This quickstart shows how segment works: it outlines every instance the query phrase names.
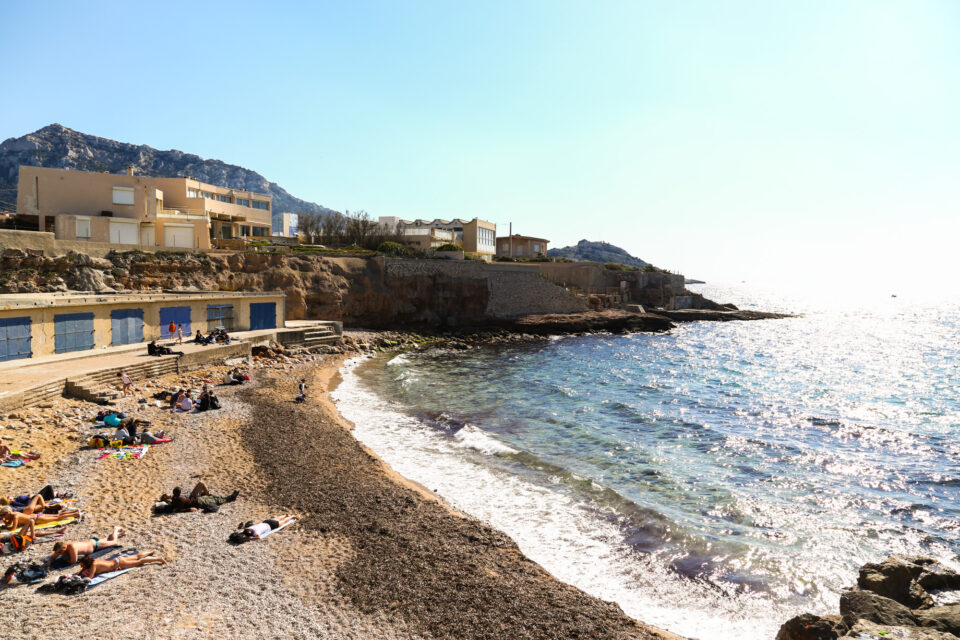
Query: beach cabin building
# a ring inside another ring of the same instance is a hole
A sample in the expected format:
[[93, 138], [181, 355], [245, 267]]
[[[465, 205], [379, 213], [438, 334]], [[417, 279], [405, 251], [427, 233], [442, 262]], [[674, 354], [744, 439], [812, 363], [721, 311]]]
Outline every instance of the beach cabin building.
[[546, 256], [549, 241], [546, 239], [516, 234], [510, 236], [500, 237], [496, 239], [496, 257], [528, 258], [542, 256]]
[[285, 300], [283, 292], [235, 292], [209, 291], [203, 292], [112, 293], [89, 293], [85, 292], [22, 294], [0, 294], [0, 361], [20, 359], [174, 338], [169, 329], [171, 323], [182, 326], [185, 340], [189, 340], [198, 329], [206, 335], [215, 328], [238, 331], [284, 328]]

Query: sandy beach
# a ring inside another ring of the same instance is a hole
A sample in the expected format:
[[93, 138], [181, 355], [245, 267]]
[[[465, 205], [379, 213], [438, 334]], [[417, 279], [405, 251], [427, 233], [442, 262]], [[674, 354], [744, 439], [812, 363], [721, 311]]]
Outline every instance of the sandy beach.
[[[474, 519], [458, 514], [428, 491], [398, 476], [356, 441], [326, 394], [345, 356], [335, 355], [286, 358], [252, 369], [253, 381], [240, 387], [217, 387], [224, 408], [203, 414], [175, 414], [128, 399], [117, 405], [174, 434], [175, 442], [154, 447], [140, 460], [96, 460], [96, 450], [76, 450], [93, 430], [83, 419], [96, 412], [96, 405], [63, 399], [4, 420], [16, 426], [2, 430], [5, 442], [39, 449], [44, 458], [23, 468], [0, 470], [0, 494], [23, 494], [47, 484], [75, 494], [86, 515], [82, 523], [68, 526], [63, 540], [105, 537], [116, 523], [126, 528], [125, 549], [158, 550], [169, 564], [143, 566], [78, 596], [42, 595], [32, 586], [14, 583], [1, 591], [7, 603], [0, 621], [16, 630], [46, 638], [73, 638], [80, 634], [103, 638], [251, 638], [269, 636], [285, 638], [672, 638], [628, 618], [619, 608], [562, 583], [524, 556], [509, 537]], [[241, 497], [213, 514], [198, 512], [152, 517], [150, 508], [161, 493], [179, 485], [188, 490], [201, 479], [218, 495], [240, 489]], [[233, 547], [226, 539], [240, 522], [293, 512], [301, 521], [264, 541]], [[225, 368], [216, 367], [169, 379], [137, 382], [142, 395], [177, 386], [199, 387], [204, 379], [219, 380]], [[16, 557], [4, 557], [3, 566], [48, 555], [54, 542], [51, 535]], [[298, 378], [307, 377], [311, 396], [306, 404], [292, 403]], [[50, 572], [51, 580], [77, 568]], [[26, 423], [44, 425], [27, 431]]]

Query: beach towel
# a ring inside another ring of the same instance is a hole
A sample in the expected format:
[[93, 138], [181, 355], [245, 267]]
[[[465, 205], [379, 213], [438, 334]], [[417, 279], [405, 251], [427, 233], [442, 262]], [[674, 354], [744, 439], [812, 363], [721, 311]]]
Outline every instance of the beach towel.
[[143, 445], [134, 447], [124, 447], [114, 450], [103, 450], [97, 457], [98, 460], [107, 459], [118, 459], [122, 460], [135, 459], [139, 459], [143, 457], [149, 449], [151, 445]]
[[295, 519], [286, 523], [275, 529], [272, 529], [266, 533], [260, 536], [259, 540], [262, 540], [276, 532], [281, 530], [286, 527], [298, 521]]
[[13, 460], [7, 461], [2, 463], [2, 466], [9, 467], [19, 467], [24, 465], [26, 461], [22, 459]]
[[77, 521], [77, 518], [73, 516], [62, 519], [41, 524], [36, 524], [34, 528], [36, 530], [60, 527]]
[[[116, 571], [100, 574], [90, 580], [87, 586], [88, 590], [106, 581], [132, 570], [134, 568], [129, 568]], [[122, 550], [106, 560], [112, 560], [119, 557], [136, 555], [138, 552], [134, 549]]]

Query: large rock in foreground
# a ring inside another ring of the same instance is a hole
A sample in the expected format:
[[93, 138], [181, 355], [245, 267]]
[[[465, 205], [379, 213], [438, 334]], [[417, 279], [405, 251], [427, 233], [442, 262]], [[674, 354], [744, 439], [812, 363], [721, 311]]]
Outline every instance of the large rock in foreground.
[[927, 590], [960, 590], [960, 574], [928, 558], [916, 557], [891, 556], [882, 562], [865, 564], [860, 570], [857, 587], [849, 589], [840, 596], [840, 616], [818, 616], [806, 613], [789, 620], [781, 628], [775, 640], [832, 640], [898, 638], [913, 640], [942, 640], [960, 637], [960, 604], [934, 606], [934, 598]]

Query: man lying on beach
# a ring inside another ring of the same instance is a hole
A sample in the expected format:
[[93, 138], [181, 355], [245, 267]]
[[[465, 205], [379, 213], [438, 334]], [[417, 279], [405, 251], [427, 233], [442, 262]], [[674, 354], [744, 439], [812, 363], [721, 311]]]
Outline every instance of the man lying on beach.
[[70, 517], [81, 517], [82, 515], [78, 509], [65, 509], [56, 514], [36, 514], [28, 515], [13, 511], [9, 506], [4, 506], [0, 508], [0, 522], [4, 528], [15, 530], [21, 527], [25, 530], [29, 529], [32, 537], [34, 526], [58, 521]]
[[[206, 511], [215, 511], [220, 505], [235, 501], [240, 493], [238, 489], [228, 496], [221, 496], [211, 495], [203, 482], [198, 482], [188, 497], [183, 495], [180, 487], [174, 488], [173, 495], [162, 494], [159, 502], [168, 504], [167, 511], [179, 513], [202, 509]], [[158, 511], [163, 512], [162, 506]]]
[[259, 540], [264, 535], [273, 530], [275, 530], [295, 520], [295, 516], [291, 514], [287, 514], [274, 518], [267, 519], [255, 525], [252, 521], [239, 525], [240, 530], [233, 533], [229, 536], [230, 541], [239, 544], [251, 540]]
[[152, 563], [166, 564], [166, 560], [157, 554], [156, 549], [151, 551], [139, 553], [131, 557], [118, 557], [111, 560], [99, 560], [87, 555], [80, 562], [81, 568], [78, 573], [81, 577], [92, 578], [100, 574], [136, 567]]
[[53, 548], [53, 552], [47, 562], [47, 566], [52, 566], [57, 559], [62, 557], [61, 563], [75, 564], [81, 555], [88, 555], [100, 550], [121, 546], [117, 540], [127, 532], [119, 526], [115, 526], [112, 533], [104, 540], [93, 538], [79, 541], [57, 542]]

